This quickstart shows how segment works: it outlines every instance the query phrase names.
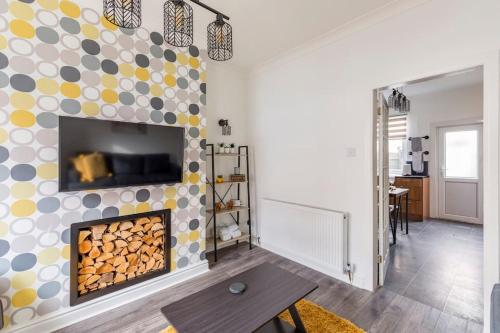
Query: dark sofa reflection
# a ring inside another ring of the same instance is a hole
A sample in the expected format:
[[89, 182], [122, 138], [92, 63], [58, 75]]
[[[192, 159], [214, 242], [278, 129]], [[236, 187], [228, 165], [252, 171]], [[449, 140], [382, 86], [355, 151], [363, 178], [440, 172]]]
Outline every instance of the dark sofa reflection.
[[169, 154], [157, 154], [135, 155], [108, 153], [101, 153], [104, 157], [108, 169], [111, 174], [111, 177], [104, 177], [96, 179], [92, 182], [81, 182], [79, 173], [75, 168], [73, 163], [69, 162], [69, 167], [67, 177], [68, 190], [75, 190], [136, 185], [145, 184], [166, 183], [175, 182], [182, 178], [180, 166], [170, 162]]

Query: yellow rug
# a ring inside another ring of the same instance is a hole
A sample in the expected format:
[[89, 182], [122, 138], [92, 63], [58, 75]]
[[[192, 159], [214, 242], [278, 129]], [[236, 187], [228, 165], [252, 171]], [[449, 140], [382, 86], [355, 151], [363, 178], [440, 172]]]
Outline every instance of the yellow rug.
[[[355, 325], [351, 322], [332, 313], [316, 304], [306, 300], [301, 300], [295, 305], [300, 315], [304, 325], [308, 333], [364, 333], [365, 331]], [[284, 320], [293, 325], [293, 321], [288, 311], [284, 311], [279, 317]], [[159, 333], [178, 333], [171, 325]]]
[[[348, 320], [344, 319], [314, 303], [306, 300], [301, 300], [296, 305], [297, 310], [308, 333], [364, 333], [365, 331], [358, 327]], [[293, 321], [288, 311], [284, 311], [279, 317], [294, 326]]]

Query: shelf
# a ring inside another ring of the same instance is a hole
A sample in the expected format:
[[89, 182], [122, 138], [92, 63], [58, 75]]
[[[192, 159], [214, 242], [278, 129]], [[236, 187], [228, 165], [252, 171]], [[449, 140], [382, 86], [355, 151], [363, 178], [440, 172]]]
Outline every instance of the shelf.
[[212, 156], [216, 156], [224, 157], [231, 156], [236, 157], [241, 156], [239, 157], [244, 157], [248, 156], [246, 154], [230, 153], [217, 153], [215, 154], [208, 154], [206, 155], [210, 157]]
[[[217, 242], [217, 248], [219, 249], [232, 245], [237, 241], [249, 241], [249, 234], [243, 233], [240, 237], [234, 238], [230, 240], [226, 241], [221, 241], [218, 237]], [[208, 253], [214, 251], [213, 242], [214, 244], [214, 239], [212, 238], [207, 238], [206, 241], [206, 252]]]
[[[247, 183], [246, 179], [245, 181], [225, 181], [221, 183], [215, 183], [216, 186], [217, 185], [234, 184], [243, 184]], [[211, 185], [213, 185], [214, 183], [207, 182], [206, 184]]]
[[[217, 212], [216, 215], [221, 215], [233, 213], [237, 212], [242, 211], [248, 210], [250, 208], [243, 206], [239, 207], [235, 207], [231, 209], [222, 209], [222, 210]], [[207, 209], [206, 213], [207, 212], [209, 214], [213, 214], [213, 209]]]

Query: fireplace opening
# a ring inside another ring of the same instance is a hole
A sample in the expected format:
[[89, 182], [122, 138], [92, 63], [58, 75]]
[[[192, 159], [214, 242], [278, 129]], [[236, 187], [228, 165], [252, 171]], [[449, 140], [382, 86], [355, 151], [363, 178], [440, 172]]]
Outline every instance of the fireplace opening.
[[152, 212], [110, 218], [73, 224], [71, 228], [71, 247], [70, 306], [77, 305], [138, 283], [169, 273], [170, 269], [171, 210], [161, 210]]

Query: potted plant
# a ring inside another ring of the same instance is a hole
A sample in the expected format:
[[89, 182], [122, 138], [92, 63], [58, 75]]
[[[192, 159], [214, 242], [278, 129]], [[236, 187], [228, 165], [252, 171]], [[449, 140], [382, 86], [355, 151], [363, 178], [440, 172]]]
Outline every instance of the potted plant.
[[218, 154], [224, 153], [224, 147], [225, 147], [224, 143], [219, 143], [217, 146], [218, 150], [217, 148], [217, 153], [220, 153]]
[[231, 154], [232, 152], [233, 154], [237, 152], [236, 151], [235, 145], [236, 144], [232, 143], [230, 145]]

